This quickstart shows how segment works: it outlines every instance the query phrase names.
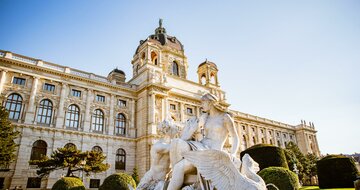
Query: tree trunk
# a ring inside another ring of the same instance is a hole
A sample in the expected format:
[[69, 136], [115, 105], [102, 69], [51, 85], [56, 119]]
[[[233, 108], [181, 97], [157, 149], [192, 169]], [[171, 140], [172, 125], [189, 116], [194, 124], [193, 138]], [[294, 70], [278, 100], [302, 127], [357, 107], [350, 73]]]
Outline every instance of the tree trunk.
[[67, 172], [66, 177], [70, 177], [71, 172], [72, 174], [71, 167], [69, 167]]

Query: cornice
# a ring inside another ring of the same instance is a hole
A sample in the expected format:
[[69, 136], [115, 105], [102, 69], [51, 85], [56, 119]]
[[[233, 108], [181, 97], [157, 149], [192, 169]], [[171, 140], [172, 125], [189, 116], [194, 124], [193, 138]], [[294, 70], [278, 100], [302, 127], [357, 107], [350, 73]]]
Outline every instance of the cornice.
[[[44, 72], [62, 77], [65, 77], [65, 81], [68, 81], [69, 79], [73, 79], [81, 81], [92, 84], [94, 84], [118, 90], [126, 91], [133, 94], [137, 91], [134, 89], [124, 87], [116, 85], [109, 83], [102, 82], [91, 79], [88, 79], [77, 76], [70, 74], [57, 71], [42, 67], [21, 62], [22, 61], [13, 60], [5, 58], [0, 57], [0, 65], [5, 66], [8, 70], [13, 66], [7, 67], [6, 63], [7, 64], [11, 64], [25, 68], [32, 69], [37, 71]], [[63, 82], [64, 81], [59, 81], [59, 82]]]

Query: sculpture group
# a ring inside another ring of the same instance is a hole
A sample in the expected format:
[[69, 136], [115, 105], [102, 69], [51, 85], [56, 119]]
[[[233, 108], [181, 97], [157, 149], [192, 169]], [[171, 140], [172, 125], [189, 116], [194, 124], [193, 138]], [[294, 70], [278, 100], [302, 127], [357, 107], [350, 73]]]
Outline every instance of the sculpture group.
[[[151, 147], [151, 165], [150, 169], [141, 180], [136, 190], [231, 190], [265, 190], [266, 186], [261, 177], [256, 174], [259, 170], [258, 164], [248, 155], [243, 156], [242, 162], [236, 156], [239, 145], [239, 137], [232, 118], [230, 114], [219, 105], [219, 102], [214, 95], [207, 93], [202, 98], [202, 108], [204, 113], [198, 118], [191, 118], [182, 126], [171, 120], [165, 120], [158, 125], [158, 132], [162, 138]], [[228, 138], [231, 142], [231, 149], [228, 153], [224, 148], [225, 143]]]

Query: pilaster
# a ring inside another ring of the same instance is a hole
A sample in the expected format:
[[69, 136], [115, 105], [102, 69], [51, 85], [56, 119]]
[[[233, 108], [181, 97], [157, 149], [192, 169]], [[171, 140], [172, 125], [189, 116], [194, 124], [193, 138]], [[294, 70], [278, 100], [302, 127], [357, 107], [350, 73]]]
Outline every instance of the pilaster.
[[65, 127], [64, 122], [64, 113], [65, 115], [64, 106], [65, 99], [66, 97], [67, 85], [66, 83], [62, 83], [60, 95], [60, 98], [58, 110], [56, 120], [56, 128], [63, 128]]
[[0, 78], [1, 76], [0, 81], [0, 95], [2, 93], [4, 84], [5, 84], [7, 71], [6, 70], [2, 70], [0, 76], [1, 74]]
[[115, 96], [112, 94], [110, 98], [110, 106], [109, 104], [110, 109], [109, 114], [109, 120], [108, 125], [107, 134], [110, 135], [114, 134], [114, 104]]
[[85, 111], [84, 120], [84, 125], [83, 127], [85, 132], [90, 132], [91, 123], [90, 118], [91, 120], [91, 109], [90, 111], [92, 100], [93, 102], [93, 91], [90, 89], [88, 89], [87, 92]]
[[39, 77], [34, 77], [33, 80], [32, 87], [30, 95], [28, 107], [25, 117], [25, 123], [28, 124], [32, 124], [34, 120], [35, 112], [35, 101], [38, 85]]

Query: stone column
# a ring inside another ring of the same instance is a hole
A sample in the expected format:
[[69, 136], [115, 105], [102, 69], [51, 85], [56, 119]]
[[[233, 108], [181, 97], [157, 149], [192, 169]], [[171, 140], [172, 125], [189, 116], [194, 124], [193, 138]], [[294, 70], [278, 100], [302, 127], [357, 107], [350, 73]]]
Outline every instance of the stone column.
[[93, 101], [93, 94], [92, 96], [93, 92], [91, 89], [89, 89], [87, 90], [86, 105], [84, 119], [84, 124], [83, 128], [85, 132], [90, 132], [91, 126], [90, 127], [91, 121], [90, 122], [91, 117], [91, 112], [90, 107], [91, 109], [91, 104]]
[[115, 97], [112, 93], [111, 95], [110, 100], [110, 106], [109, 104], [110, 108], [109, 115], [108, 130], [107, 132], [109, 132], [106, 134], [110, 135], [113, 135], [114, 133], [114, 103]]
[[33, 80], [32, 87], [30, 95], [28, 108], [26, 113], [25, 116], [25, 123], [28, 124], [32, 124], [34, 121], [35, 112], [35, 108], [34, 103], [35, 105], [35, 99], [37, 91], [38, 85], [39, 77], [34, 77]]
[[148, 118], [149, 130], [148, 134], [154, 134], [152, 133], [156, 131], [153, 131], [153, 126], [155, 122], [155, 93], [151, 92], [150, 94], [149, 92], [149, 96], [148, 101], [149, 99], [148, 106]]
[[66, 94], [67, 89], [67, 85], [66, 83], [62, 83], [61, 91], [60, 94], [60, 98], [58, 110], [57, 114], [56, 123], [56, 128], [63, 128], [65, 127], [64, 122], [64, 116], [65, 112], [64, 107], [65, 98], [67, 97], [67, 92]]
[[0, 82], [0, 95], [2, 93], [3, 89], [6, 79], [6, 75], [7, 71], [6, 70], [2, 70], [1, 72], [1, 76], [0, 77], [1, 77]]
[[169, 111], [168, 100], [166, 96], [164, 99], [163, 112], [164, 110], [164, 119], [168, 119], [171, 117], [168, 115]]
[[198, 119], [200, 117], [201, 113], [200, 114], [200, 109], [197, 105], [195, 108], [196, 116]]
[[184, 103], [182, 102], [180, 102], [180, 121], [183, 122], [184, 122], [185, 118]]
[[136, 100], [132, 99], [130, 101], [130, 106], [131, 114], [129, 119], [130, 119], [129, 123], [130, 127], [129, 125], [129, 131], [131, 131], [131, 133], [129, 135], [132, 137], [136, 137], [135, 121], [135, 116], [136, 108], [135, 101]]

